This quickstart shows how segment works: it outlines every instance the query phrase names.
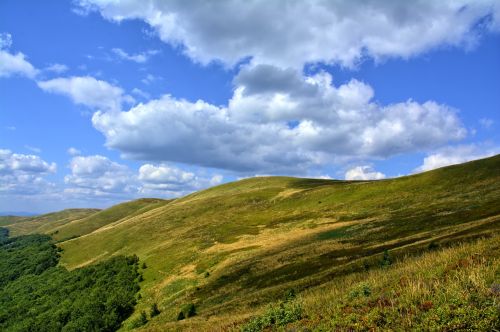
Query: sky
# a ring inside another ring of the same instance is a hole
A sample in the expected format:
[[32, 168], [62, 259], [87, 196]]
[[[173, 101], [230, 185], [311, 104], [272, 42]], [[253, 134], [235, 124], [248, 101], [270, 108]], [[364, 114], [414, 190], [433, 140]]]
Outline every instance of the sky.
[[0, 211], [41, 213], [73, 207], [106, 207], [122, 201], [144, 197], [171, 198], [241, 178], [270, 175], [359, 180], [381, 179], [409, 175], [500, 153], [500, 0], [413, 1], [238, 1], [84, 0], [70, 1], [0, 0]]

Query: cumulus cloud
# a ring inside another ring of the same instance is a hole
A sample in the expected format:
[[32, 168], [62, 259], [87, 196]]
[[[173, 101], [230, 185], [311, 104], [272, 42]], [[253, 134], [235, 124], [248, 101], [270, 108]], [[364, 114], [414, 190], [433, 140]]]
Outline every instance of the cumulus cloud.
[[63, 73], [69, 70], [69, 67], [63, 64], [55, 63], [54, 63], [45, 68], [45, 70], [59, 74]]
[[138, 105], [125, 112], [96, 112], [92, 119], [95, 128], [105, 134], [107, 146], [121, 151], [126, 158], [182, 163], [247, 172], [272, 173], [295, 173], [342, 159], [387, 157], [402, 153], [418, 151], [441, 146], [447, 142], [461, 139], [467, 134], [454, 109], [431, 101], [421, 104], [410, 100], [385, 106], [375, 102], [373, 89], [365, 83], [355, 80], [339, 86], [334, 86], [331, 75], [322, 72], [307, 77], [297, 70], [279, 68], [267, 65], [244, 68], [235, 79], [234, 93], [227, 106], [216, 106], [203, 101], [191, 102], [174, 98], [170, 95]]
[[145, 99], [149, 99], [151, 97], [150, 94], [138, 88], [133, 88], [133, 90], [131, 92], [135, 95]]
[[375, 171], [371, 166], [358, 166], [348, 170], [345, 174], [345, 179], [348, 180], [376, 180], [383, 179], [386, 177], [383, 173]]
[[71, 173], [63, 178], [67, 186], [64, 192], [73, 197], [115, 197], [132, 198], [147, 195], [152, 195], [165, 197], [180, 196], [198, 190], [221, 183], [223, 177], [217, 174], [211, 177], [204, 177], [171, 165], [161, 164], [162, 165], [145, 164], [140, 167], [137, 173], [125, 165], [113, 161], [106, 157], [99, 155], [92, 156], [76, 156], [72, 158], [69, 165]]
[[104, 18], [118, 22], [128, 19], [140, 19], [148, 24], [164, 42], [182, 49], [193, 60], [204, 64], [214, 61], [220, 61], [228, 65], [233, 65], [250, 56], [255, 63], [264, 63], [282, 66], [300, 67], [306, 63], [325, 62], [351, 66], [366, 56], [378, 59], [386, 57], [410, 57], [443, 45], [472, 47], [481, 33], [480, 26], [492, 30], [500, 30], [500, 4], [494, 0], [474, 1], [470, 0], [424, 1], [413, 2], [399, 1], [284, 1], [216, 1], [208, 3], [199, 0], [194, 7], [192, 2], [151, 0], [146, 7], [142, 1], [79, 0], [80, 10], [87, 12], [94, 10], [99, 11]]
[[138, 63], [143, 63], [147, 62], [150, 58], [150, 57], [159, 53], [159, 51], [157, 50], [150, 50], [146, 51], [136, 54], [130, 54], [126, 52], [120, 48], [113, 48], [112, 51], [119, 59], [131, 61]]
[[72, 186], [65, 192], [75, 194], [91, 194], [97, 196], [106, 196], [120, 194], [130, 194], [135, 192], [137, 188], [133, 180], [134, 176], [127, 166], [114, 162], [103, 156], [97, 155], [92, 156], [77, 156], [72, 158], [70, 165], [71, 174], [66, 176], [64, 180], [66, 184]]
[[68, 148], [67, 153], [72, 156], [76, 156], [81, 154], [81, 151], [73, 147], [69, 147], [71, 148]]
[[38, 86], [45, 91], [64, 95], [72, 99], [75, 103], [107, 111], [119, 111], [124, 103], [129, 103], [135, 101], [132, 97], [125, 94], [122, 88], [111, 84], [105, 81], [88, 76], [75, 76], [64, 78], [57, 78], [45, 81], [39, 81]]
[[139, 172], [139, 179], [142, 183], [141, 191], [146, 193], [149, 192], [156, 192], [160, 191], [173, 192], [177, 195], [186, 193], [216, 185], [221, 183], [224, 178], [220, 175], [214, 175], [211, 177], [202, 177], [190, 172], [183, 170], [179, 168], [164, 164], [159, 165], [145, 164], [140, 167]]
[[5, 149], [0, 149], [0, 194], [17, 195], [31, 195], [43, 193], [53, 188], [53, 184], [44, 179], [45, 176], [56, 172], [57, 168], [56, 164], [47, 162], [36, 155], [17, 154]]
[[34, 78], [37, 73], [37, 69], [27, 60], [25, 55], [20, 52], [16, 53], [12, 53], [8, 50], [12, 43], [12, 38], [10, 34], [6, 33], [2, 33], [0, 36], [0, 77], [9, 77], [17, 75], [24, 76], [30, 78]]
[[461, 145], [443, 148], [436, 152], [431, 154], [424, 158], [423, 164], [415, 169], [414, 172], [422, 172], [451, 165], [458, 164], [478, 159], [489, 157], [500, 153], [500, 148], [496, 147], [489, 147], [484, 145], [470, 144], [468, 145]]
[[161, 77], [150, 74], [147, 74], [141, 81], [143, 84], [148, 85], [156, 81], [161, 79]]
[[495, 122], [491, 119], [487, 118], [481, 118], [479, 121], [480, 125], [484, 128], [486, 129], [490, 129], [494, 123]]

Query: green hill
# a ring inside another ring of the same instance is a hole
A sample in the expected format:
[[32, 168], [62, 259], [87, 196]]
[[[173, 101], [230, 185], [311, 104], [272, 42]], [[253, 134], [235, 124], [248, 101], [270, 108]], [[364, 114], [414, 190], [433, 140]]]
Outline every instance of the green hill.
[[113, 224], [146, 212], [150, 210], [168, 203], [168, 201], [157, 199], [144, 198], [128, 202], [122, 203], [101, 211], [99, 211], [84, 218], [76, 219], [52, 230], [52, 237], [57, 240], [63, 240], [78, 237], [92, 232], [96, 230]]
[[24, 235], [27, 234], [40, 233], [49, 234], [55, 231], [59, 227], [69, 223], [92, 215], [99, 211], [98, 209], [68, 209], [60, 211], [31, 217], [20, 217], [12, 216], [0, 217], [0, 226], [8, 228], [12, 236]]
[[81, 236], [92, 232], [105, 226], [122, 221], [168, 203], [170, 201], [154, 198], [145, 198], [119, 204], [103, 210], [95, 209], [68, 209], [57, 212], [36, 216], [30, 217], [8, 216], [0, 217], [0, 226], [9, 229], [11, 236], [15, 236], [31, 234], [46, 234], [50, 235], [57, 241], [62, 241]]
[[[343, 181], [272, 177], [251, 178], [219, 186], [168, 202], [156, 202], [134, 211], [131, 215], [117, 213], [116, 217], [91, 215], [88, 228], [83, 219], [61, 226], [55, 238], [87, 234], [58, 244], [64, 250], [60, 262], [70, 270], [119, 255], [137, 254], [147, 266], [141, 286], [141, 298], [132, 317], [125, 326], [156, 303], [161, 312], [143, 327], [152, 331], [175, 330], [209, 331], [238, 329], [246, 323], [248, 331], [266, 328], [266, 321], [322, 330], [341, 329], [350, 327], [348, 320], [332, 324], [335, 309], [359, 301], [359, 307], [349, 309], [354, 319], [378, 306], [367, 302], [380, 300], [371, 296], [381, 295], [406, 275], [412, 280], [432, 288], [432, 282], [442, 280], [441, 288], [450, 281], [438, 271], [447, 268], [448, 262], [473, 259], [467, 256], [480, 247], [485, 258], [481, 262], [467, 265], [464, 273], [473, 272], [486, 283], [498, 280], [498, 237], [487, 239], [500, 231], [500, 155], [485, 159], [400, 178], [376, 181]], [[405, 315], [394, 314], [399, 307], [386, 305], [359, 329], [379, 328], [392, 325], [377, 320], [380, 313], [395, 320]], [[282, 298], [291, 289], [298, 293], [300, 298], [266, 311], [265, 306]], [[178, 313], [189, 304], [194, 304], [197, 316], [177, 322]], [[434, 266], [439, 269], [420, 278], [412, 279], [422, 266]], [[322, 296], [331, 303], [322, 314], [315, 299]], [[417, 308], [409, 313], [423, 312], [418, 319], [428, 312], [412, 301], [411, 294], [401, 294]], [[447, 248], [463, 241], [472, 243], [462, 249]], [[477, 292], [478, 299], [489, 292], [485, 283]], [[456, 288], [466, 282], [466, 276], [457, 276]], [[413, 327], [407, 323], [397, 322], [402, 330]], [[348, 294], [357, 292], [365, 295], [350, 299]], [[369, 291], [363, 289], [363, 282], [369, 283]], [[386, 279], [377, 279], [379, 275], [387, 275]], [[433, 308], [442, 309], [437, 301]], [[300, 299], [300, 310], [294, 309]], [[415, 291], [417, 300], [424, 299]], [[444, 318], [436, 326], [443, 327]], [[452, 311], [467, 307], [456, 306]]]

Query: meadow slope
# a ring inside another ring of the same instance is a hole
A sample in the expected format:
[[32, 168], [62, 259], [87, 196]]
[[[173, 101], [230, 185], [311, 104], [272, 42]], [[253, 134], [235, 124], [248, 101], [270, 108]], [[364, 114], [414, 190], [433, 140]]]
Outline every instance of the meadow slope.
[[[145, 210], [117, 220], [104, 220], [81, 232], [81, 236], [59, 243], [63, 251], [61, 263], [70, 270], [118, 255], [137, 254], [146, 265], [141, 286], [141, 296], [134, 316], [123, 326], [125, 330], [142, 310], [146, 311], [156, 302], [161, 312], [142, 327], [147, 330], [192, 330], [235, 329], [263, 310], [263, 306], [279, 299], [291, 288], [301, 295], [350, 275], [378, 269], [385, 255], [394, 263], [416, 257], [434, 248], [445, 248], [461, 242], [487, 238], [500, 231], [500, 155], [485, 159], [400, 178], [375, 181], [344, 181], [273, 177], [252, 178], [215, 187], [171, 201], [153, 203]], [[197, 316], [177, 323], [176, 319], [182, 307], [190, 303], [195, 304]]]
[[100, 211], [97, 209], [67, 209], [61, 211], [30, 217], [14, 217], [8, 216], [4, 217], [0, 217], [0, 226], [8, 228], [10, 231], [11, 236], [15, 236], [38, 233], [41, 234], [51, 234], [58, 228], [74, 221], [88, 217]]

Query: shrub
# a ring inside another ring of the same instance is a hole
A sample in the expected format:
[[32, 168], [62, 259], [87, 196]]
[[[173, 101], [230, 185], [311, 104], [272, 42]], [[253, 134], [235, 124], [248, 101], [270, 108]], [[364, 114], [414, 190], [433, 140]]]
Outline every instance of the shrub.
[[156, 303], [155, 303], [151, 306], [150, 315], [151, 318], [156, 316], [160, 314], [160, 311]]
[[303, 311], [301, 304], [297, 301], [291, 301], [287, 302], [278, 302], [278, 304], [269, 306], [265, 313], [262, 315], [253, 319], [241, 328], [241, 332], [258, 332], [268, 328], [283, 327], [288, 324], [302, 319]]
[[385, 249], [383, 253], [383, 257], [380, 263], [381, 267], [387, 267], [391, 265], [392, 264], [392, 260], [387, 249]]
[[177, 320], [181, 320], [195, 316], [197, 314], [195, 305], [192, 303], [190, 303], [183, 306], [182, 306], [181, 310], [178, 315]]
[[196, 308], [194, 304], [192, 303], [191, 303], [187, 305], [186, 312], [186, 317], [192, 317], [196, 315]]
[[439, 249], [439, 244], [438, 244], [434, 242], [430, 242], [428, 246], [428, 250], [434, 250]]
[[296, 298], [296, 294], [294, 289], [293, 288], [289, 288], [285, 293], [284, 299], [286, 303], [287, 302], [290, 301]]
[[361, 296], [368, 297], [370, 296], [372, 292], [370, 286], [367, 284], [363, 283], [351, 290], [351, 291], [349, 294], [349, 299], [352, 299], [357, 298]]
[[131, 326], [132, 328], [136, 328], [140, 327], [144, 325], [148, 322], [146, 314], [144, 311], [141, 311], [141, 312], [140, 316], [133, 321], [132, 320]]

